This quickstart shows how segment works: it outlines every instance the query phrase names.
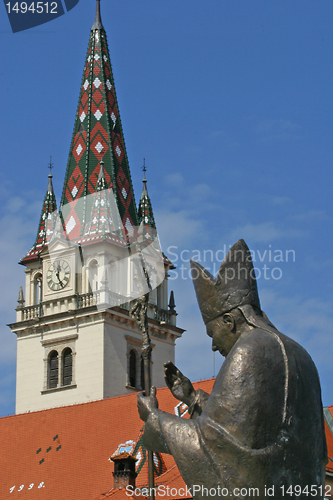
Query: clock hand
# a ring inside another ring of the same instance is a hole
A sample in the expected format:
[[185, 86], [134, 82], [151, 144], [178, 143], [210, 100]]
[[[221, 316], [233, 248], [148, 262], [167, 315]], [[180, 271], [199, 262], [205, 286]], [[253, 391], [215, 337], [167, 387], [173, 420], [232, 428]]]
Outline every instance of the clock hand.
[[56, 275], [58, 279], [60, 285], [63, 286], [62, 280], [60, 278], [59, 271], [60, 270], [56, 271]]

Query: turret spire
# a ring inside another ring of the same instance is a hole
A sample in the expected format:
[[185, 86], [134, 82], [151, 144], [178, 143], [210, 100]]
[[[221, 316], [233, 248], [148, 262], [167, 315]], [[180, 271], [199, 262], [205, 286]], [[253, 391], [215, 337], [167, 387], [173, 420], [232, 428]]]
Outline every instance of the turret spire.
[[24, 305], [25, 300], [24, 299], [23, 288], [24, 287], [20, 286], [18, 297], [18, 301], [17, 299], [18, 304], [17, 308], [21, 308], [22, 309]]
[[143, 160], [143, 165], [142, 170], [144, 173], [144, 177], [143, 182], [146, 182], [145, 171], [146, 173], [147, 169], [145, 163], [145, 157]]
[[50, 170], [50, 172], [48, 176], [49, 179], [48, 183], [47, 192], [52, 193], [53, 193], [53, 189], [52, 180], [53, 177], [51, 171], [53, 167], [53, 165], [51, 161], [52, 160], [52, 156], [50, 156], [50, 162], [48, 166], [48, 167]]
[[145, 174], [147, 170], [145, 163], [145, 158], [143, 161], [143, 165], [142, 169], [144, 173], [143, 184], [143, 188], [138, 209], [139, 223], [143, 222], [143, 225], [147, 228], [145, 229], [151, 228], [156, 231], [156, 226], [153, 213], [152, 206], [148, 193], [147, 188], [147, 180]]
[[122, 224], [128, 229], [138, 225], [138, 218], [129, 166], [117, 100], [106, 36], [101, 20], [100, 11], [100, 0], [97, 0], [95, 22], [90, 33], [89, 42], [76, 117], [61, 201], [61, 209], [65, 227], [70, 239], [76, 239], [83, 236], [92, 211], [93, 196], [87, 195], [94, 195], [100, 171], [100, 161], [103, 157], [105, 182], [108, 189], [112, 188], [117, 207], [121, 218]]
[[94, 202], [92, 208], [90, 219], [87, 224], [84, 236], [90, 236], [95, 235], [104, 239], [107, 237], [117, 236], [117, 238], [122, 238], [122, 224], [112, 191], [112, 188], [108, 189], [107, 188], [104, 172], [104, 163], [102, 159], [100, 162], [100, 170], [95, 193], [93, 197]]
[[106, 183], [104, 172], [104, 163], [102, 159], [100, 162], [100, 170], [98, 178], [98, 181], [96, 186], [96, 190], [97, 192], [103, 190], [107, 188]]
[[171, 290], [169, 302], [168, 306], [170, 311], [173, 313], [175, 312], [175, 308], [176, 304], [175, 306], [174, 292], [172, 291]]
[[95, 21], [91, 29], [93, 30], [97, 29], [99, 30], [104, 28], [102, 24], [100, 10], [100, 0], [96, 0], [96, 10]]
[[51, 169], [53, 168], [50, 156], [50, 163], [47, 167], [51, 170], [48, 175], [48, 183], [47, 190], [45, 195], [41, 214], [36, 239], [34, 245], [24, 258], [20, 262], [25, 263], [29, 261], [37, 259], [39, 254], [48, 243], [52, 237], [57, 217], [57, 209], [56, 200], [53, 188]]

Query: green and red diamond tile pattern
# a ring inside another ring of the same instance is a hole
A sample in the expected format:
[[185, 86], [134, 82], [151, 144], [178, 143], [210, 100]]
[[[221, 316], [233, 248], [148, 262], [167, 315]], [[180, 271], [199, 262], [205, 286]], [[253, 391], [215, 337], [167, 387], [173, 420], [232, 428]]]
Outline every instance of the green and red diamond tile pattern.
[[154, 228], [156, 231], [156, 227], [151, 204], [148, 195], [143, 195], [145, 196], [141, 198], [139, 205], [139, 210], [138, 212], [140, 224], [142, 220], [144, 224], [147, 228]]
[[78, 110], [75, 123], [74, 133], [65, 181], [62, 204], [71, 203], [71, 210], [66, 213], [65, 226], [70, 238], [75, 239], [79, 237], [82, 232], [82, 224], [87, 222], [91, 211], [91, 206], [85, 208], [85, 214], [76, 209], [76, 201], [81, 197], [95, 192], [99, 168], [99, 162], [103, 157], [105, 172], [105, 176], [108, 188], [115, 184], [117, 189], [115, 194], [118, 207], [124, 226], [132, 226], [137, 224], [137, 216], [130, 173], [120, 121], [115, 90], [106, 38], [104, 30], [96, 30], [91, 33], [80, 94]]
[[37, 238], [35, 246], [36, 246], [36, 249], [41, 248], [47, 243], [49, 242], [53, 234], [53, 229], [54, 225], [55, 217], [57, 213], [57, 208], [54, 193], [47, 192], [44, 202], [38, 230]]
[[102, 234], [110, 233], [111, 232], [115, 232], [115, 228], [109, 202], [109, 190], [105, 188], [95, 193], [94, 198], [94, 202], [91, 220], [87, 229], [85, 232], [85, 235]]
[[50, 240], [52, 236], [55, 222], [57, 214], [57, 210], [56, 199], [53, 190], [52, 185], [49, 181], [49, 184], [44, 200], [38, 228], [37, 235], [34, 245], [21, 262], [28, 260], [34, 259], [38, 254]]

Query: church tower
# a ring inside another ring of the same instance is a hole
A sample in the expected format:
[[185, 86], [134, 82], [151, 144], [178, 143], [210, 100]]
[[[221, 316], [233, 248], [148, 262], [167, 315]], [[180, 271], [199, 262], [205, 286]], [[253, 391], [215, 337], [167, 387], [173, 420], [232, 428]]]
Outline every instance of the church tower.
[[[136, 297], [146, 293], [141, 282], [138, 262], [144, 259], [151, 272], [151, 285], [148, 311], [149, 327], [152, 344], [152, 383], [159, 387], [164, 385], [163, 363], [174, 358], [175, 341], [184, 331], [177, 327], [173, 291], [168, 305], [168, 271], [173, 265], [160, 251], [151, 201], [148, 195], [145, 174], [140, 204], [136, 206], [106, 37], [100, 14], [100, 0], [97, 0], [95, 21], [91, 29], [61, 201], [58, 214], [50, 171], [47, 189], [34, 245], [20, 262], [25, 268], [25, 286], [20, 288], [15, 323], [8, 325], [17, 336], [17, 368], [16, 413], [20, 413], [91, 401], [125, 394], [143, 389], [143, 365], [141, 355], [141, 336], [135, 321], [130, 318], [129, 311]], [[134, 251], [140, 247], [140, 260]]]

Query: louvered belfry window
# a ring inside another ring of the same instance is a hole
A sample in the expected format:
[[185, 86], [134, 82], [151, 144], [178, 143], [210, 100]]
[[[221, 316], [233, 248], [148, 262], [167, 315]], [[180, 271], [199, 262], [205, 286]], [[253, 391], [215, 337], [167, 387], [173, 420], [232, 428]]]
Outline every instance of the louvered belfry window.
[[56, 388], [58, 384], [58, 355], [57, 351], [52, 351], [49, 357], [49, 388]]
[[134, 350], [132, 350], [130, 351], [129, 374], [130, 386], [135, 387], [136, 387], [136, 354]]
[[64, 386], [69, 385], [72, 383], [72, 351], [70, 348], [66, 348], [63, 354], [63, 384]]

